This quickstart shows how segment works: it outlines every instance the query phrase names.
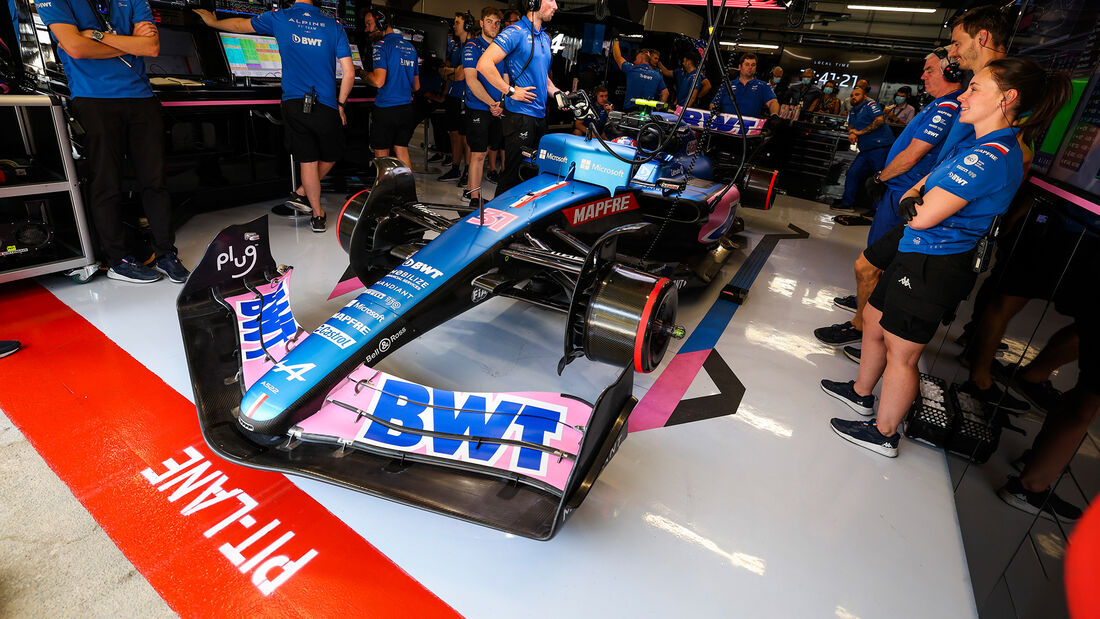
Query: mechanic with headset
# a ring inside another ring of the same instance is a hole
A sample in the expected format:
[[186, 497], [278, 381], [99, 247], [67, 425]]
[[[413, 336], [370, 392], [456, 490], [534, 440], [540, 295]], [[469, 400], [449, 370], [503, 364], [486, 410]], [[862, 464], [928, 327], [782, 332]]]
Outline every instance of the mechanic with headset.
[[[555, 95], [559, 90], [549, 77], [551, 57], [551, 41], [543, 26], [551, 20], [557, 9], [556, 0], [527, 0], [525, 16], [518, 22], [503, 30], [483, 54], [477, 64], [478, 73], [485, 77], [492, 86], [503, 93], [505, 108], [502, 122], [505, 142], [505, 156], [504, 169], [496, 190], [497, 196], [518, 183], [523, 151], [533, 152], [546, 129], [546, 97]], [[503, 62], [510, 79], [505, 80], [496, 65]]]
[[[902, 219], [897, 209], [902, 195], [931, 170], [939, 158], [949, 130], [958, 116], [961, 72], [950, 67], [944, 47], [926, 55], [921, 77], [926, 93], [936, 98], [922, 108], [894, 142], [888, 154], [885, 168], [867, 181], [866, 187], [875, 205], [875, 215], [870, 227], [866, 248], [873, 246], [879, 239], [895, 230]], [[869, 263], [856, 262], [857, 295], [841, 298], [835, 302], [842, 307], [855, 312], [851, 320], [813, 330], [815, 338], [834, 347], [858, 342], [862, 338], [863, 312], [868, 297], [881, 276], [882, 270]], [[846, 223], [841, 218], [850, 216], [837, 216], [837, 222]]]
[[635, 99], [653, 100], [658, 99], [663, 102], [668, 102], [668, 91], [665, 85], [660, 71], [651, 66], [651, 51], [646, 49], [641, 49], [635, 54], [634, 63], [627, 62], [621, 54], [619, 42], [616, 38], [612, 46], [612, 52], [615, 65], [621, 69], [626, 75], [626, 90], [624, 98], [624, 111], [634, 110], [637, 106]]
[[665, 78], [674, 79], [677, 87], [677, 106], [684, 107], [693, 107], [697, 101], [704, 98], [711, 89], [710, 81], [704, 75], [699, 86], [695, 91], [691, 91], [691, 87], [694, 82], [701, 60], [700, 52], [695, 49], [689, 49], [681, 60], [681, 68], [674, 70], [670, 70], [658, 61], [657, 68]]
[[361, 78], [378, 89], [372, 114], [370, 145], [376, 157], [390, 156], [392, 150], [395, 156], [411, 169], [411, 162], [408, 147], [414, 129], [413, 92], [419, 90], [418, 57], [415, 48], [398, 33], [394, 32], [390, 16], [384, 9], [372, 8], [364, 17], [365, 32], [373, 43], [372, 70], [360, 72]]
[[[345, 104], [354, 84], [355, 70], [346, 33], [339, 23], [314, 6], [312, 0], [296, 0], [290, 7], [276, 11], [268, 11], [254, 17], [218, 19], [209, 11], [201, 9], [194, 10], [207, 25], [219, 30], [238, 33], [254, 33], [276, 37], [282, 61], [282, 107], [288, 149], [300, 165], [301, 186], [292, 193], [286, 204], [299, 211], [311, 213], [311, 229], [318, 234], [326, 231], [326, 215], [321, 204], [321, 180], [331, 169], [342, 154], [344, 144]], [[342, 76], [339, 93], [335, 85], [335, 70], [337, 61], [341, 64]]]
[[[742, 115], [756, 117], [778, 114], [779, 110], [779, 104], [773, 91], [767, 83], [755, 78], [757, 63], [757, 55], [750, 52], [742, 55], [739, 61], [738, 67], [739, 75], [730, 82], [734, 97]], [[712, 103], [712, 108], [717, 107], [721, 112], [733, 114], [736, 110], [724, 87], [720, 87]]]
[[456, 13], [452, 25], [454, 40], [453, 47], [449, 42], [446, 66], [440, 72], [443, 78], [451, 81], [446, 96], [445, 105], [445, 115], [452, 146], [452, 168], [437, 178], [442, 181], [457, 179], [460, 186], [467, 182], [466, 175], [462, 170], [462, 163], [466, 158], [467, 151], [464, 101], [466, 94], [465, 72], [462, 63], [465, 44], [477, 30], [477, 25], [469, 11]]
[[[487, 151], [499, 151], [503, 144], [501, 92], [492, 86], [486, 78], [477, 74], [477, 63], [499, 32], [503, 17], [502, 11], [493, 7], [484, 7], [481, 12], [480, 26], [481, 34], [470, 39], [464, 47], [462, 64], [466, 83], [466, 137], [470, 155], [467, 187], [462, 196], [470, 200], [471, 206], [477, 207], [481, 198], [481, 184]], [[496, 69], [506, 75], [507, 70], [501, 62]]]
[[[147, 0], [51, 0], [36, 2], [37, 12], [56, 39], [72, 98], [72, 112], [86, 133], [84, 144], [91, 169], [90, 208], [110, 278], [135, 283], [159, 281], [163, 272], [174, 282], [183, 283], [189, 274], [178, 258], [174, 242], [170, 197], [164, 183], [164, 133], [160, 107], [145, 72], [143, 57], [157, 57], [160, 49], [159, 35]], [[119, 200], [124, 153], [129, 156], [142, 191], [142, 202], [153, 236], [156, 261], [151, 269], [129, 255]]]

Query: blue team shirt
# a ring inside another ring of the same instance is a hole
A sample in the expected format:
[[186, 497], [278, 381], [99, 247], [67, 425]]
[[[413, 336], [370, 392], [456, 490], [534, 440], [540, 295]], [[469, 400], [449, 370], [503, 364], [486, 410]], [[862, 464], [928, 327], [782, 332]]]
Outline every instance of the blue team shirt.
[[[463, 51], [462, 62], [463, 69], [476, 69], [477, 62], [491, 43], [486, 41], [483, 36], [477, 36], [466, 43]], [[489, 111], [489, 106], [476, 97], [468, 87], [466, 93], [466, 107], [470, 109]], [[500, 101], [501, 92], [491, 85], [489, 81], [482, 75], [478, 74], [478, 79], [491, 99]], [[504, 61], [496, 65], [497, 70], [503, 75], [507, 73]]]
[[[743, 116], [762, 117], [766, 115], [766, 103], [776, 99], [774, 92], [767, 83], [755, 78], [744, 84], [738, 78], [730, 81], [737, 104]], [[722, 113], [736, 113], [734, 104], [727, 96], [725, 87], [721, 86], [714, 100]]]
[[311, 90], [316, 92], [318, 102], [332, 108], [337, 108], [337, 90], [335, 78], [335, 64], [339, 59], [351, 57], [350, 47], [343, 27], [334, 19], [323, 14], [319, 8], [304, 2], [297, 2], [290, 7], [282, 10], [265, 12], [251, 19], [251, 26], [257, 34], [273, 36], [277, 41], [282, 63], [282, 101], [300, 99], [310, 94]]
[[947, 137], [959, 112], [959, 106], [957, 98], [961, 91], [956, 91], [936, 99], [924, 106], [906, 126], [893, 145], [887, 157], [887, 162], [891, 161], [915, 139], [932, 145], [932, 149], [905, 173], [890, 179], [886, 183], [891, 189], [907, 191], [931, 171], [940, 158]]
[[[686, 106], [691, 92], [691, 87], [698, 72], [698, 69], [689, 73], [680, 68], [673, 71], [675, 80], [677, 87], [677, 105], [682, 106]], [[702, 83], [704, 78], [700, 78], [700, 82], [698, 88], [702, 89]]]
[[385, 82], [376, 94], [375, 107], [384, 108], [409, 104], [412, 100], [414, 79], [418, 74], [418, 60], [415, 48], [398, 33], [390, 33], [374, 44], [372, 58], [373, 68], [384, 68], [387, 72]]
[[[495, 38], [493, 43], [499, 46], [506, 54], [504, 62], [508, 74], [516, 87], [534, 87], [535, 98], [531, 102], [521, 103], [509, 98], [505, 99], [505, 109], [510, 112], [518, 113], [537, 118], [544, 118], [546, 112], [547, 86], [551, 55], [551, 43], [549, 35], [543, 30], [534, 30], [536, 39], [532, 59], [532, 32], [533, 24], [525, 15], [521, 20], [506, 28]], [[524, 64], [528, 64], [525, 71]]]
[[955, 254], [971, 250], [990, 227], [994, 218], [1007, 210], [1023, 178], [1023, 155], [1015, 137], [1016, 131], [1009, 128], [993, 132], [971, 142], [958, 144], [945, 161], [933, 170], [925, 184], [927, 194], [933, 188], [938, 187], [968, 201], [964, 207], [935, 226], [925, 230], [916, 230], [906, 226], [898, 251], [938, 255]]
[[964, 123], [959, 120], [959, 114], [957, 114], [944, 142], [937, 161], [937, 164], [941, 163], [953, 152], [955, 148], [961, 144], [968, 143], [974, 139], [974, 132], [973, 125]]
[[[102, 59], [74, 59], [58, 45], [58, 52], [62, 61], [72, 97], [127, 98], [147, 98], [153, 96], [142, 57], [131, 55]], [[39, 15], [47, 27], [52, 24], [70, 24], [81, 30], [102, 30], [94, 11], [86, 0], [41, 0], [34, 4]], [[116, 34], [130, 36], [133, 32], [133, 24], [141, 22], [155, 22], [147, 0], [107, 0], [110, 4], [110, 21]], [[128, 67], [122, 59], [133, 67]]]
[[[870, 99], [865, 99], [862, 103], [851, 109], [848, 116], [848, 124], [851, 129], [862, 130], [870, 126], [876, 117], [884, 117], [883, 112], [878, 103]], [[894, 137], [892, 132], [884, 123], [881, 127], [866, 134], [857, 137], [858, 148], [862, 151], [888, 146], [894, 142]]]
[[658, 100], [660, 93], [666, 89], [660, 72], [647, 64], [634, 64], [624, 61], [620, 67], [626, 75], [626, 87], [624, 109], [628, 111], [637, 107], [633, 102], [634, 99]]
[[[447, 60], [452, 67], [459, 69], [460, 75], [463, 61], [463, 45], [459, 45], [457, 41], [453, 41], [453, 47], [449, 44]], [[465, 98], [466, 88], [465, 81], [452, 79], [447, 93], [448, 96], [461, 99]]]

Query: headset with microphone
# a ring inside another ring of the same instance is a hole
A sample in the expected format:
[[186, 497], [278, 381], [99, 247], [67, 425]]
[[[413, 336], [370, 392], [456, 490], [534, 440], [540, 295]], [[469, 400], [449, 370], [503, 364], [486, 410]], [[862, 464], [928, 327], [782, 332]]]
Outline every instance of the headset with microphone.
[[526, 0], [526, 7], [528, 12], [537, 12], [541, 10], [542, 0]]
[[384, 32], [391, 25], [389, 15], [383, 9], [371, 7], [370, 12], [375, 22], [375, 28], [380, 32]]
[[964, 72], [961, 68], [957, 60], [952, 60], [949, 56], [947, 47], [940, 47], [933, 50], [934, 54], [941, 59], [940, 64], [944, 78], [949, 82], [956, 83], [962, 83], [964, 76]]

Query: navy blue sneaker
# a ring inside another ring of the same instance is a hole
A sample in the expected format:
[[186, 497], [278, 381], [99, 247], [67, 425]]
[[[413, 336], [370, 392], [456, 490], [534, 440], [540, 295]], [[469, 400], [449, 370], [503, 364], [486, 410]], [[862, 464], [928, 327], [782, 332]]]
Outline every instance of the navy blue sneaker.
[[845, 356], [859, 365], [861, 358], [861, 348], [853, 347], [855, 346], [844, 346], [842, 350]]
[[998, 492], [998, 496], [1006, 503], [1020, 510], [1033, 515], [1040, 515], [1049, 520], [1057, 520], [1067, 523], [1072, 523], [1079, 519], [1083, 513], [1081, 509], [1059, 497], [1049, 489], [1045, 491], [1033, 492], [1026, 490], [1018, 477], [1013, 476], [1009, 478], [1007, 482]]
[[13, 341], [0, 341], [0, 358], [10, 355], [18, 351], [21, 346], [20, 342], [12, 340]]
[[107, 277], [115, 280], [142, 284], [155, 282], [161, 279], [162, 275], [152, 268], [143, 265], [137, 262], [131, 257], [127, 257], [108, 270]]
[[853, 312], [853, 313], [857, 311], [858, 301], [856, 295], [850, 295], [843, 297], [835, 297], [833, 301], [835, 306]]
[[863, 416], [870, 416], [874, 414], [875, 395], [859, 396], [854, 389], [854, 381], [840, 382], [823, 379], [821, 382], [821, 388], [827, 394], [839, 400], [848, 406], [854, 411]]
[[154, 268], [162, 273], [175, 283], [185, 283], [190, 273], [183, 265], [176, 254], [173, 252], [161, 256], [157, 258], [154, 264]]
[[862, 338], [862, 332], [854, 327], [850, 321], [848, 321], [820, 328], [814, 330], [815, 337], [821, 342], [834, 347], [839, 347], [847, 344], [851, 344], [860, 342]]
[[299, 194], [295, 192], [291, 192], [288, 198], [284, 201], [284, 205], [300, 213], [307, 214], [312, 214], [312, 208], [306, 196]]
[[897, 457], [900, 438], [900, 433], [896, 432], [891, 436], [885, 436], [878, 429], [875, 420], [863, 421], [855, 421], [833, 418], [830, 422], [831, 427], [839, 436], [852, 443], [888, 457]]

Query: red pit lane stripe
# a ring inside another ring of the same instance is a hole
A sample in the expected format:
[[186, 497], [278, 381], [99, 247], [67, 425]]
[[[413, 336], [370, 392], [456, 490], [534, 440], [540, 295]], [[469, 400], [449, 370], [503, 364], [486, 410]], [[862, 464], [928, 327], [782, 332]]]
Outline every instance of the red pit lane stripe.
[[[21, 282], [3, 287], [0, 293], [0, 322], [5, 337], [21, 340], [23, 350], [0, 361], [0, 406], [46, 462], [174, 611], [185, 617], [234, 616], [289, 616], [454, 617], [455, 612], [283, 475], [240, 467], [216, 457], [203, 442], [194, 405], [59, 300], [36, 284]], [[216, 502], [218, 486], [227, 496]], [[289, 570], [292, 574], [280, 583], [278, 577]], [[198, 501], [206, 491], [209, 504]]]
[[509, 205], [512, 208], [519, 208], [542, 196], [554, 191], [568, 184], [568, 181], [560, 181], [557, 183], [547, 187], [534, 193], [526, 195], [519, 200]]

